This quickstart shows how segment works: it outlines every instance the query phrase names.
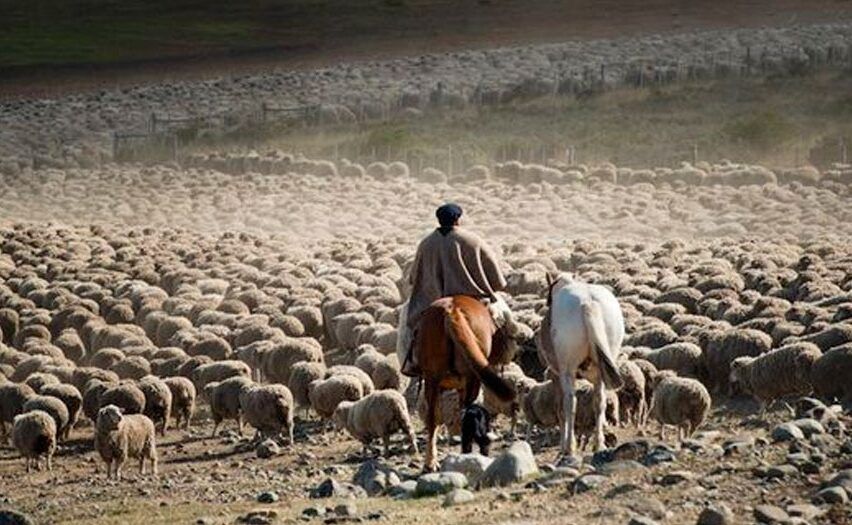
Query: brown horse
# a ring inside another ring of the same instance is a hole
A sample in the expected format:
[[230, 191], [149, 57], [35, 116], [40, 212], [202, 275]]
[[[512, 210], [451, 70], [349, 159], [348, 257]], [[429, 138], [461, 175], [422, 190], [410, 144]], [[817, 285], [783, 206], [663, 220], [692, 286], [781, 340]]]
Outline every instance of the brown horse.
[[494, 392], [502, 401], [512, 401], [515, 396], [512, 386], [495, 373], [492, 366], [499, 362], [507, 346], [504, 336], [497, 329], [486, 306], [476, 299], [468, 296], [458, 295], [439, 299], [424, 311], [420, 319], [415, 351], [424, 383], [426, 406], [427, 444], [424, 471], [433, 471], [437, 469], [436, 436], [439, 398], [442, 391], [453, 389], [459, 393], [460, 410], [464, 410], [476, 400], [482, 385]]

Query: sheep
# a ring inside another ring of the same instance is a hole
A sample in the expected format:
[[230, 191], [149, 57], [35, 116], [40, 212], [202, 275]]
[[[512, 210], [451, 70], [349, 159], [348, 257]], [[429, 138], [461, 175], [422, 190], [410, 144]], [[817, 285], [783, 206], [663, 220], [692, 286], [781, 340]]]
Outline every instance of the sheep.
[[288, 378], [287, 385], [293, 396], [296, 407], [304, 409], [306, 417], [311, 405], [309, 394], [309, 387], [312, 382], [324, 378], [327, 370], [325, 364], [321, 362], [310, 362], [304, 361], [292, 365], [290, 377]]
[[40, 391], [44, 386], [54, 384], [60, 384], [61, 382], [57, 377], [52, 374], [41, 372], [37, 372], [32, 374], [25, 379], [24, 383], [31, 387], [36, 392]]
[[338, 375], [315, 381], [309, 384], [308, 395], [312, 409], [324, 420], [331, 418], [338, 404], [342, 401], [356, 401], [362, 398], [364, 394], [363, 383], [358, 378], [351, 375]]
[[521, 399], [521, 407], [525, 418], [528, 424], [528, 434], [533, 426], [538, 426], [542, 428], [551, 428], [559, 425], [561, 408], [560, 407], [562, 395], [557, 382], [552, 380], [548, 380], [537, 384], [530, 387], [526, 393]]
[[39, 392], [41, 395], [52, 396], [62, 401], [65, 405], [68, 412], [68, 422], [63, 428], [59, 429], [59, 440], [63, 441], [68, 439], [70, 432], [77, 423], [83, 402], [83, 397], [77, 388], [69, 384], [60, 384], [56, 385], [45, 385]]
[[372, 345], [364, 344], [358, 347], [355, 352], [359, 354], [352, 364], [364, 371], [367, 375], [372, 376], [373, 372], [380, 361], [381, 362], [384, 358], [384, 354], [379, 353]]
[[261, 355], [263, 375], [269, 382], [283, 383], [287, 382], [294, 364], [300, 362], [323, 362], [322, 348], [317, 341], [312, 338], [289, 338], [283, 341], [277, 341]]
[[679, 376], [690, 377], [700, 379], [703, 362], [702, 348], [695, 344], [686, 342], [679, 342], [670, 344], [654, 349], [637, 348], [631, 351], [631, 356], [648, 361], [658, 369], [674, 370]]
[[29, 473], [33, 465], [38, 466], [38, 461], [41, 456], [46, 456], [46, 467], [48, 471], [52, 470], [52, 457], [55, 452], [57, 432], [55, 420], [50, 414], [40, 410], [34, 410], [15, 416], [13, 421], [12, 440], [14, 446], [25, 460], [26, 464], [26, 472]]
[[110, 369], [118, 375], [120, 379], [128, 379], [137, 380], [151, 373], [151, 367], [149, 362], [143, 356], [129, 356], [114, 364]]
[[102, 459], [107, 465], [107, 478], [114, 477], [120, 481], [122, 465], [129, 458], [138, 458], [140, 463], [140, 474], [145, 475], [145, 461], [150, 460], [152, 473], [155, 477], [158, 475], [155, 430], [154, 424], [147, 416], [140, 414], [125, 415], [117, 405], [108, 404], [99, 410], [96, 421], [94, 439], [94, 447]]
[[746, 356], [755, 357], [769, 351], [772, 345], [772, 337], [762, 332], [751, 329], [733, 329], [725, 331], [717, 331], [713, 330], [698, 335], [703, 350], [704, 369], [709, 386], [716, 390], [729, 389], [730, 365], [736, 358]]
[[171, 391], [167, 384], [156, 376], [148, 375], [140, 379], [137, 384], [145, 397], [145, 406], [143, 414], [149, 417], [156, 425], [160, 424], [160, 435], [164, 437], [171, 417], [171, 411], [173, 399]]
[[93, 367], [79, 367], [74, 370], [71, 382], [76, 388], [82, 392], [84, 392], [90, 380], [97, 379], [105, 383], [118, 383], [120, 380], [117, 374], [113, 372]]
[[292, 393], [286, 386], [277, 384], [269, 385], [255, 385], [240, 391], [239, 402], [244, 421], [256, 429], [261, 436], [276, 436], [281, 434], [282, 430], [286, 430], [287, 440], [290, 445], [294, 444], [293, 435], [293, 427], [294, 405]]
[[175, 418], [177, 428], [183, 427], [186, 431], [190, 430], [191, 420], [194, 412], [197, 392], [193, 383], [189, 379], [182, 377], [177, 376], [173, 377], [168, 377], [162, 380], [172, 393], [172, 401], [170, 413]]
[[619, 372], [624, 382], [622, 386], [617, 392], [619, 403], [620, 412], [622, 416], [621, 423], [631, 423], [635, 424], [641, 428], [644, 424], [647, 410], [646, 395], [646, 381], [644, 372], [635, 361], [626, 360], [619, 363]]
[[103, 393], [113, 385], [102, 381], [98, 379], [93, 379], [87, 383], [83, 393], [82, 412], [93, 424], [96, 420], [98, 412], [100, 408], [100, 398]]
[[209, 356], [215, 361], [220, 361], [229, 359], [233, 353], [230, 344], [223, 338], [212, 335], [206, 335], [191, 344], [187, 351], [190, 356], [203, 355]]
[[203, 390], [208, 383], [213, 382], [221, 382], [232, 377], [243, 377], [247, 378], [251, 377], [251, 370], [243, 361], [230, 360], [226, 361], [213, 362], [199, 366], [192, 373], [192, 378], [197, 390]]
[[61, 437], [66, 431], [70, 418], [68, 410], [64, 403], [59, 399], [55, 397], [44, 395], [35, 395], [27, 400], [22, 407], [22, 413], [38, 410], [48, 413], [54, 419], [57, 438]]
[[846, 344], [826, 351], [814, 364], [811, 371], [811, 382], [817, 395], [827, 399], [838, 399], [844, 402], [852, 402], [852, 383], [849, 379], [852, 375], [852, 344]]
[[501, 414], [510, 417], [511, 421], [510, 433], [514, 435], [517, 422], [517, 417], [520, 406], [519, 401], [525, 393], [537, 383], [535, 380], [526, 376], [518, 365], [511, 363], [503, 368], [499, 373], [500, 376], [512, 385], [517, 395], [516, 399], [510, 402], [506, 402], [502, 401], [488, 389], [484, 389], [483, 394], [483, 406], [493, 418]]
[[124, 414], [140, 414], [144, 413], [146, 400], [144, 392], [137, 386], [134, 383], [125, 381], [115, 385], [110, 385], [100, 396], [100, 408], [110, 404], [118, 406]]
[[706, 420], [711, 408], [711, 398], [709, 393], [702, 383], [695, 379], [676, 377], [666, 377], [655, 387], [648, 414], [660, 423], [659, 439], [664, 440], [665, 425], [673, 425], [678, 427], [678, 439], [691, 436], [694, 431]]
[[6, 425], [12, 423], [15, 417], [23, 412], [23, 406], [28, 400], [37, 394], [29, 385], [14, 383], [0, 384], [0, 438], [0, 442], [5, 443], [8, 437]]
[[327, 371], [327, 377], [346, 375], [354, 377], [361, 383], [363, 395], [367, 395], [375, 390], [375, 387], [370, 377], [362, 370], [354, 366], [344, 365], [331, 366]]
[[397, 390], [378, 390], [356, 401], [340, 401], [333, 414], [333, 419], [338, 428], [344, 428], [355, 438], [362, 442], [365, 448], [369, 446], [373, 439], [382, 438], [384, 447], [384, 455], [389, 457], [390, 436], [400, 430], [404, 432], [408, 438], [413, 452], [417, 453], [417, 447], [416, 438], [404, 397]]
[[811, 343], [794, 343], [755, 357], [739, 357], [732, 362], [730, 382], [735, 385], [740, 385], [745, 392], [755, 397], [761, 404], [760, 414], [764, 414], [767, 403], [788, 395], [805, 395], [811, 393], [811, 371], [814, 364], [822, 355], [819, 347]]
[[253, 383], [250, 379], [244, 376], [234, 376], [219, 382], [208, 383], [203, 390], [210, 406], [211, 414], [214, 421], [214, 426], [211, 433], [211, 437], [215, 437], [218, 427], [224, 419], [232, 419], [237, 421], [238, 431], [241, 436], [243, 432], [243, 422], [240, 404], [240, 394], [245, 390], [251, 387]]
[[376, 390], [394, 389], [392, 390], [402, 391], [408, 383], [408, 378], [404, 377], [401, 373], [397, 358], [394, 354], [384, 356], [376, 366], [370, 376]]

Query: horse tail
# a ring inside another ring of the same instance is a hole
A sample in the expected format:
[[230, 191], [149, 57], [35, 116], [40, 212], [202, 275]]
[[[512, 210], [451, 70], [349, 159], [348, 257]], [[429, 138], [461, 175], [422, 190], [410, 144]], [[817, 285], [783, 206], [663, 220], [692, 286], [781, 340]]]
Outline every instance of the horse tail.
[[606, 387], [612, 389], [617, 389], [623, 386], [623, 380], [611, 355], [609, 343], [606, 333], [604, 322], [600, 307], [596, 302], [583, 302], [582, 307], [583, 315], [588, 336], [596, 354], [598, 364], [602, 379]]
[[460, 349], [466, 361], [473, 370], [484, 386], [493, 392], [501, 401], [508, 402], [513, 401], [516, 395], [512, 385], [496, 373], [491, 367], [485, 354], [481, 349], [476, 337], [467, 319], [461, 309], [457, 307], [448, 308], [449, 333], [456, 347]]

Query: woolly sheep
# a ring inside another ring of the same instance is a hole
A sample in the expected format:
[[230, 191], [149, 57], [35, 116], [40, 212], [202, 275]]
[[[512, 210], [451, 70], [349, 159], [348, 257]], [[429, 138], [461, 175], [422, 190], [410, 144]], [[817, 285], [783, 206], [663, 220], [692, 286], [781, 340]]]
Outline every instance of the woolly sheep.
[[674, 370], [680, 376], [700, 378], [703, 364], [703, 357], [701, 347], [692, 343], [680, 342], [670, 344], [654, 349], [637, 348], [630, 352], [632, 356], [650, 362], [658, 369]]
[[62, 401], [68, 412], [68, 422], [64, 427], [59, 429], [59, 434], [58, 439], [63, 441], [68, 439], [70, 432], [77, 423], [83, 402], [83, 397], [77, 388], [69, 384], [60, 384], [56, 385], [46, 385], [38, 392], [42, 395], [54, 397]]
[[286, 386], [277, 384], [269, 385], [254, 385], [241, 391], [239, 397], [239, 403], [244, 421], [256, 429], [262, 437], [275, 437], [285, 431], [289, 444], [293, 445], [293, 427], [294, 405], [292, 393]]
[[240, 406], [240, 394], [245, 390], [251, 387], [253, 383], [250, 379], [244, 376], [234, 376], [219, 382], [212, 382], [207, 384], [203, 390], [209, 403], [214, 425], [210, 436], [215, 436], [219, 426], [223, 420], [232, 419], [237, 421], [239, 435], [242, 435], [243, 423], [242, 414]]
[[262, 363], [263, 376], [270, 382], [284, 383], [288, 381], [293, 365], [299, 362], [323, 362], [322, 348], [314, 338], [289, 338], [284, 341], [276, 341], [273, 346], [264, 352], [261, 359]]
[[644, 425], [647, 408], [646, 397], [646, 381], [644, 372], [635, 361], [626, 360], [619, 363], [619, 372], [624, 382], [622, 386], [617, 392], [622, 423], [633, 423], [640, 427]]
[[99, 396], [101, 408], [107, 405], [116, 405], [126, 414], [140, 414], [144, 413], [146, 397], [143, 391], [132, 382], [125, 381], [115, 385], [111, 385]]
[[150, 460], [153, 475], [157, 477], [157, 457], [155, 431], [154, 424], [147, 416], [140, 414], [123, 415], [119, 407], [109, 404], [100, 409], [97, 416], [94, 439], [94, 447], [102, 459], [107, 465], [107, 477], [114, 477], [120, 480], [122, 467], [127, 458], [138, 458], [140, 463], [140, 474], [145, 475], [145, 461]]
[[196, 368], [192, 373], [192, 378], [197, 390], [203, 390], [206, 385], [211, 382], [220, 382], [232, 377], [251, 377], [251, 370], [243, 361], [230, 360], [204, 364]]
[[769, 351], [772, 345], [772, 340], [770, 336], [760, 331], [749, 329], [732, 329], [725, 331], [717, 331], [713, 330], [700, 335], [701, 346], [704, 350], [703, 354], [704, 366], [707, 376], [708, 385], [717, 390], [728, 389], [730, 376], [730, 365], [736, 358], [746, 356], [755, 357]]
[[811, 381], [817, 395], [827, 399], [836, 399], [846, 402], [852, 401], [852, 383], [849, 379], [852, 375], [852, 344], [847, 344], [827, 350], [814, 364], [811, 371]]
[[13, 383], [0, 384], [0, 437], [2, 437], [2, 442], [6, 442], [8, 437], [6, 425], [12, 423], [15, 417], [23, 412], [23, 406], [28, 400], [36, 395], [35, 391], [25, 384]]
[[36, 392], [40, 391], [44, 386], [54, 384], [60, 384], [61, 382], [57, 377], [52, 374], [41, 372], [36, 372], [27, 377], [24, 381], [24, 383], [31, 387]]
[[408, 383], [408, 378], [402, 375], [396, 355], [391, 354], [384, 357], [376, 366], [370, 376], [376, 390], [381, 390], [390, 389], [399, 391], [403, 390]]
[[517, 398], [513, 401], [509, 402], [505, 402], [501, 400], [488, 389], [483, 389], [483, 406], [489, 412], [491, 416], [496, 418], [497, 415], [507, 415], [511, 420], [510, 432], [514, 434], [517, 422], [517, 417], [520, 406], [519, 400], [534, 386], [538, 383], [535, 380], [526, 376], [518, 365], [512, 363], [506, 366], [498, 373], [502, 378], [512, 385], [514, 390], [517, 394]]
[[211, 335], [207, 335], [196, 341], [188, 348], [187, 352], [190, 356], [203, 355], [208, 356], [215, 361], [220, 361], [229, 359], [232, 354], [232, 350], [230, 344], [223, 338]]
[[116, 363], [109, 369], [114, 372], [122, 379], [128, 379], [137, 380], [151, 373], [150, 363], [143, 357], [138, 355], [127, 357]]
[[331, 367], [327, 371], [327, 377], [346, 375], [354, 377], [361, 383], [362, 391], [364, 395], [368, 394], [374, 391], [375, 387], [370, 377], [362, 370], [354, 366], [344, 365], [336, 365]]
[[363, 384], [358, 378], [351, 375], [338, 375], [314, 381], [309, 385], [308, 396], [311, 403], [311, 407], [322, 419], [327, 420], [332, 417], [337, 405], [342, 401], [356, 401], [362, 398], [364, 394]]
[[811, 378], [811, 370], [814, 364], [823, 355], [818, 346], [811, 343], [795, 343], [754, 357], [741, 357], [734, 360], [731, 365], [731, 383], [740, 386], [747, 393], [758, 399], [761, 404], [761, 413], [765, 410], [766, 403], [788, 395], [806, 395], [812, 391]]
[[324, 378], [327, 370], [325, 364], [321, 362], [312, 362], [304, 361], [292, 365], [290, 376], [287, 381], [287, 385], [293, 395], [296, 408], [303, 408], [307, 412], [310, 408], [311, 404], [309, 396], [309, 387], [312, 382]]
[[171, 392], [172, 398], [170, 413], [175, 419], [177, 428], [182, 428], [189, 430], [194, 412], [197, 392], [193, 383], [189, 379], [182, 377], [177, 376], [164, 378], [163, 381]]
[[64, 403], [59, 399], [55, 397], [44, 395], [35, 395], [27, 400], [22, 407], [22, 413], [38, 410], [48, 413], [54, 419], [57, 439], [64, 434], [69, 423], [69, 415], [68, 410]]
[[416, 437], [404, 397], [396, 390], [378, 390], [357, 401], [341, 401], [335, 410], [333, 416], [335, 424], [340, 428], [344, 428], [355, 438], [362, 442], [365, 447], [369, 446], [373, 439], [382, 438], [384, 447], [384, 455], [389, 456], [390, 436], [400, 430], [404, 432], [408, 438], [413, 452], [417, 453]]
[[118, 376], [113, 372], [93, 367], [79, 367], [74, 370], [71, 383], [79, 390], [84, 393], [87, 383], [93, 379], [97, 379], [105, 383], [118, 383], [120, 380]]
[[38, 466], [38, 461], [41, 456], [45, 456], [47, 470], [52, 470], [52, 457], [56, 449], [57, 430], [55, 421], [50, 414], [40, 410], [35, 410], [15, 416], [13, 423], [12, 437], [13, 445], [25, 459], [27, 473], [31, 470], [32, 466]]
[[93, 379], [87, 383], [83, 393], [82, 410], [85, 416], [94, 423], [96, 420], [98, 412], [100, 408], [100, 397], [111, 385], [98, 379]]
[[689, 437], [706, 419], [709, 414], [711, 406], [711, 398], [709, 393], [702, 383], [695, 379], [676, 377], [668, 377], [659, 382], [654, 390], [648, 414], [660, 423], [660, 439], [664, 439], [664, 430], [666, 425], [673, 425], [678, 427], [678, 438]]
[[170, 419], [173, 400], [171, 391], [167, 384], [156, 376], [149, 375], [140, 379], [137, 384], [145, 397], [145, 406], [143, 414], [150, 418], [156, 425], [160, 425], [160, 434], [164, 437]]

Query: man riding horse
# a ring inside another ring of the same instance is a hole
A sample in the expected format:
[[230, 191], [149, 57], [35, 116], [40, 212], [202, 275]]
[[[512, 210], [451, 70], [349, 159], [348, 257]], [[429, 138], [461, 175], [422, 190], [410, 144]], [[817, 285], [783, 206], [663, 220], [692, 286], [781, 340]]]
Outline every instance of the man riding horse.
[[511, 340], [532, 336], [523, 332], [525, 327], [515, 322], [507, 305], [496, 293], [505, 289], [507, 283], [496, 255], [486, 243], [475, 234], [458, 226], [464, 210], [456, 204], [449, 203], [440, 206], [435, 213], [440, 226], [420, 242], [410, 271], [409, 280], [412, 287], [407, 309], [403, 311], [405, 322], [401, 324], [400, 343], [403, 356], [402, 373], [414, 377], [419, 376], [420, 372], [415, 353], [410, 350], [416, 345], [420, 319], [424, 311], [439, 299], [459, 295], [475, 298], [487, 305], [497, 328], [502, 329]]

